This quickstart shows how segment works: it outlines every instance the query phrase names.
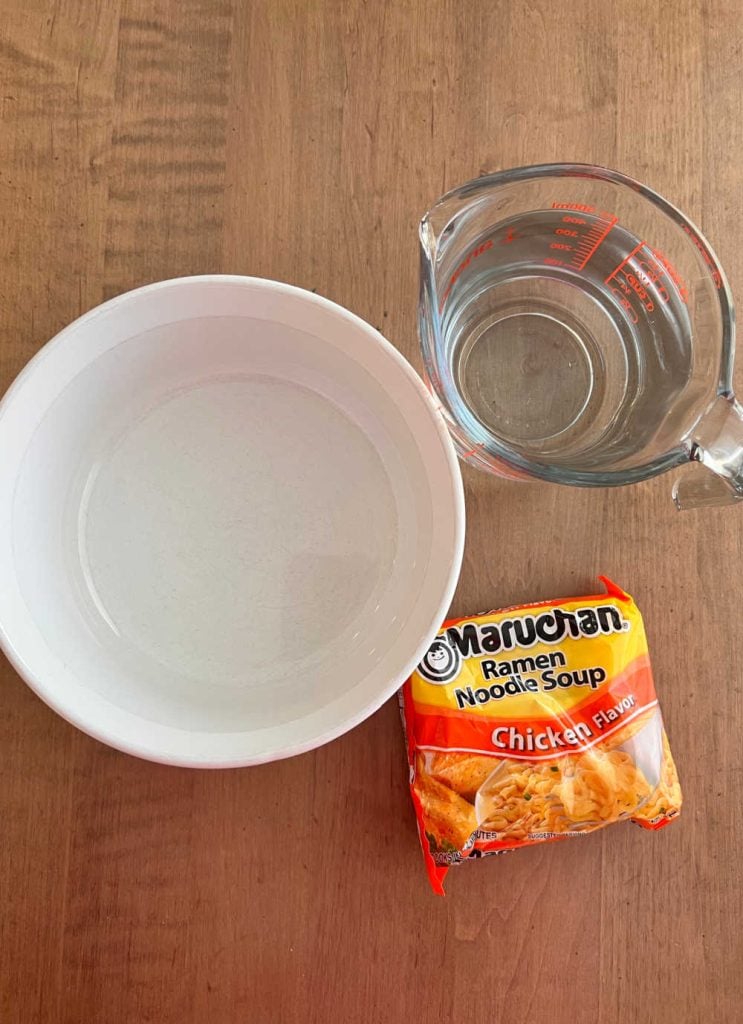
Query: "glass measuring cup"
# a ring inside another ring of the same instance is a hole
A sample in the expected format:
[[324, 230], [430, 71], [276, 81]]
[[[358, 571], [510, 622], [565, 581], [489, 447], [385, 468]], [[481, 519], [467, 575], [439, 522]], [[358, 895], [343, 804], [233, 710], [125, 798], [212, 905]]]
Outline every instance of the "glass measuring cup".
[[512, 170], [481, 177], [443, 196], [421, 220], [422, 275], [419, 327], [428, 380], [440, 403], [461, 458], [499, 475], [587, 486], [619, 485], [640, 481], [692, 460], [709, 471], [685, 474], [673, 487], [678, 508], [743, 501], [743, 408], [733, 395], [734, 307], [726, 277], [706, 239], [680, 211], [646, 186], [622, 174], [592, 165], [550, 164]]

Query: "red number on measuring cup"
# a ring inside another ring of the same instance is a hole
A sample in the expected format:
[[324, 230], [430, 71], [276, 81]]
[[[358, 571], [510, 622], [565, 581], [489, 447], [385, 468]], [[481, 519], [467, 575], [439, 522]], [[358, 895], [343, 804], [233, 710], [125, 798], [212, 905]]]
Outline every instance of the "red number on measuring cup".
[[619, 303], [628, 315], [631, 322], [635, 326], [638, 322], [638, 317], [630, 300], [620, 289], [613, 285], [612, 284], [611, 289]]
[[651, 260], [638, 259], [637, 262], [638, 272], [637, 270], [638, 277], [642, 284], [649, 287], [653, 287], [659, 301], [664, 304], [670, 301], [670, 297], [669, 292], [661, 278], [665, 271]]
[[645, 308], [649, 312], [653, 312], [655, 307], [647, 292], [640, 282], [634, 274], [625, 270], [624, 275], [629, 285], [638, 297]]

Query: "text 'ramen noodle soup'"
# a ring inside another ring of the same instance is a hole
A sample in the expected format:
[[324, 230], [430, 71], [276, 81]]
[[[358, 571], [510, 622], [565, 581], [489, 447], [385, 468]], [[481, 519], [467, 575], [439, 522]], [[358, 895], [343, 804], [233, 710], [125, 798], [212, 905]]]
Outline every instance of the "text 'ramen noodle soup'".
[[413, 799], [429, 878], [435, 890], [443, 894], [443, 879], [449, 867], [467, 859], [542, 841], [579, 835], [627, 818], [648, 829], [660, 829], [680, 812], [681, 791], [656, 698], [642, 618], [633, 600], [603, 576], [606, 595], [544, 602], [446, 622], [401, 693]]

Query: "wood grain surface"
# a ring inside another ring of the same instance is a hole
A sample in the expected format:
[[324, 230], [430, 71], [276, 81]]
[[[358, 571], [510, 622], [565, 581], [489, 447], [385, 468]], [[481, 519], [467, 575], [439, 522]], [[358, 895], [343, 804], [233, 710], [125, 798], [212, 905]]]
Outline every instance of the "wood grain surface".
[[[0, 664], [0, 1021], [4, 1024], [404, 1022], [607, 1024], [734, 1024], [743, 1018], [743, 873], [742, 510], [677, 514], [672, 507], [668, 477], [618, 491], [580, 491], [511, 484], [466, 471], [468, 534], [464, 566], [452, 613], [593, 590], [596, 573], [606, 572], [634, 594], [645, 614], [656, 680], [687, 800], [681, 821], [657, 836], [623, 824], [586, 839], [466, 865], [450, 874], [446, 900], [429, 893], [417, 843], [394, 702], [345, 737], [316, 752], [272, 766], [212, 773], [158, 767], [110, 750], [65, 724], [38, 700], [3, 660]], [[743, 92], [743, 7], [739, 1], [690, 2], [371, 0], [2, 0], [0, 21], [0, 391], [56, 330], [106, 297], [155, 279], [208, 271], [259, 274], [317, 290], [374, 323], [419, 367], [416, 331], [418, 217], [441, 192], [487, 170], [557, 159], [602, 162], [646, 180], [703, 225], [739, 294], [743, 293]]]

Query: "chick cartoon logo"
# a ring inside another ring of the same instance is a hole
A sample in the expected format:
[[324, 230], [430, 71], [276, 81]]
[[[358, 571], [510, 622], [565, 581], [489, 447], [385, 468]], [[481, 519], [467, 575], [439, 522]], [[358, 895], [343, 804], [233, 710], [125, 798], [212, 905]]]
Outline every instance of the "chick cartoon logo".
[[445, 685], [458, 675], [461, 664], [461, 653], [447, 641], [446, 637], [438, 637], [433, 642], [419, 665], [417, 670], [421, 677], [432, 684]]

